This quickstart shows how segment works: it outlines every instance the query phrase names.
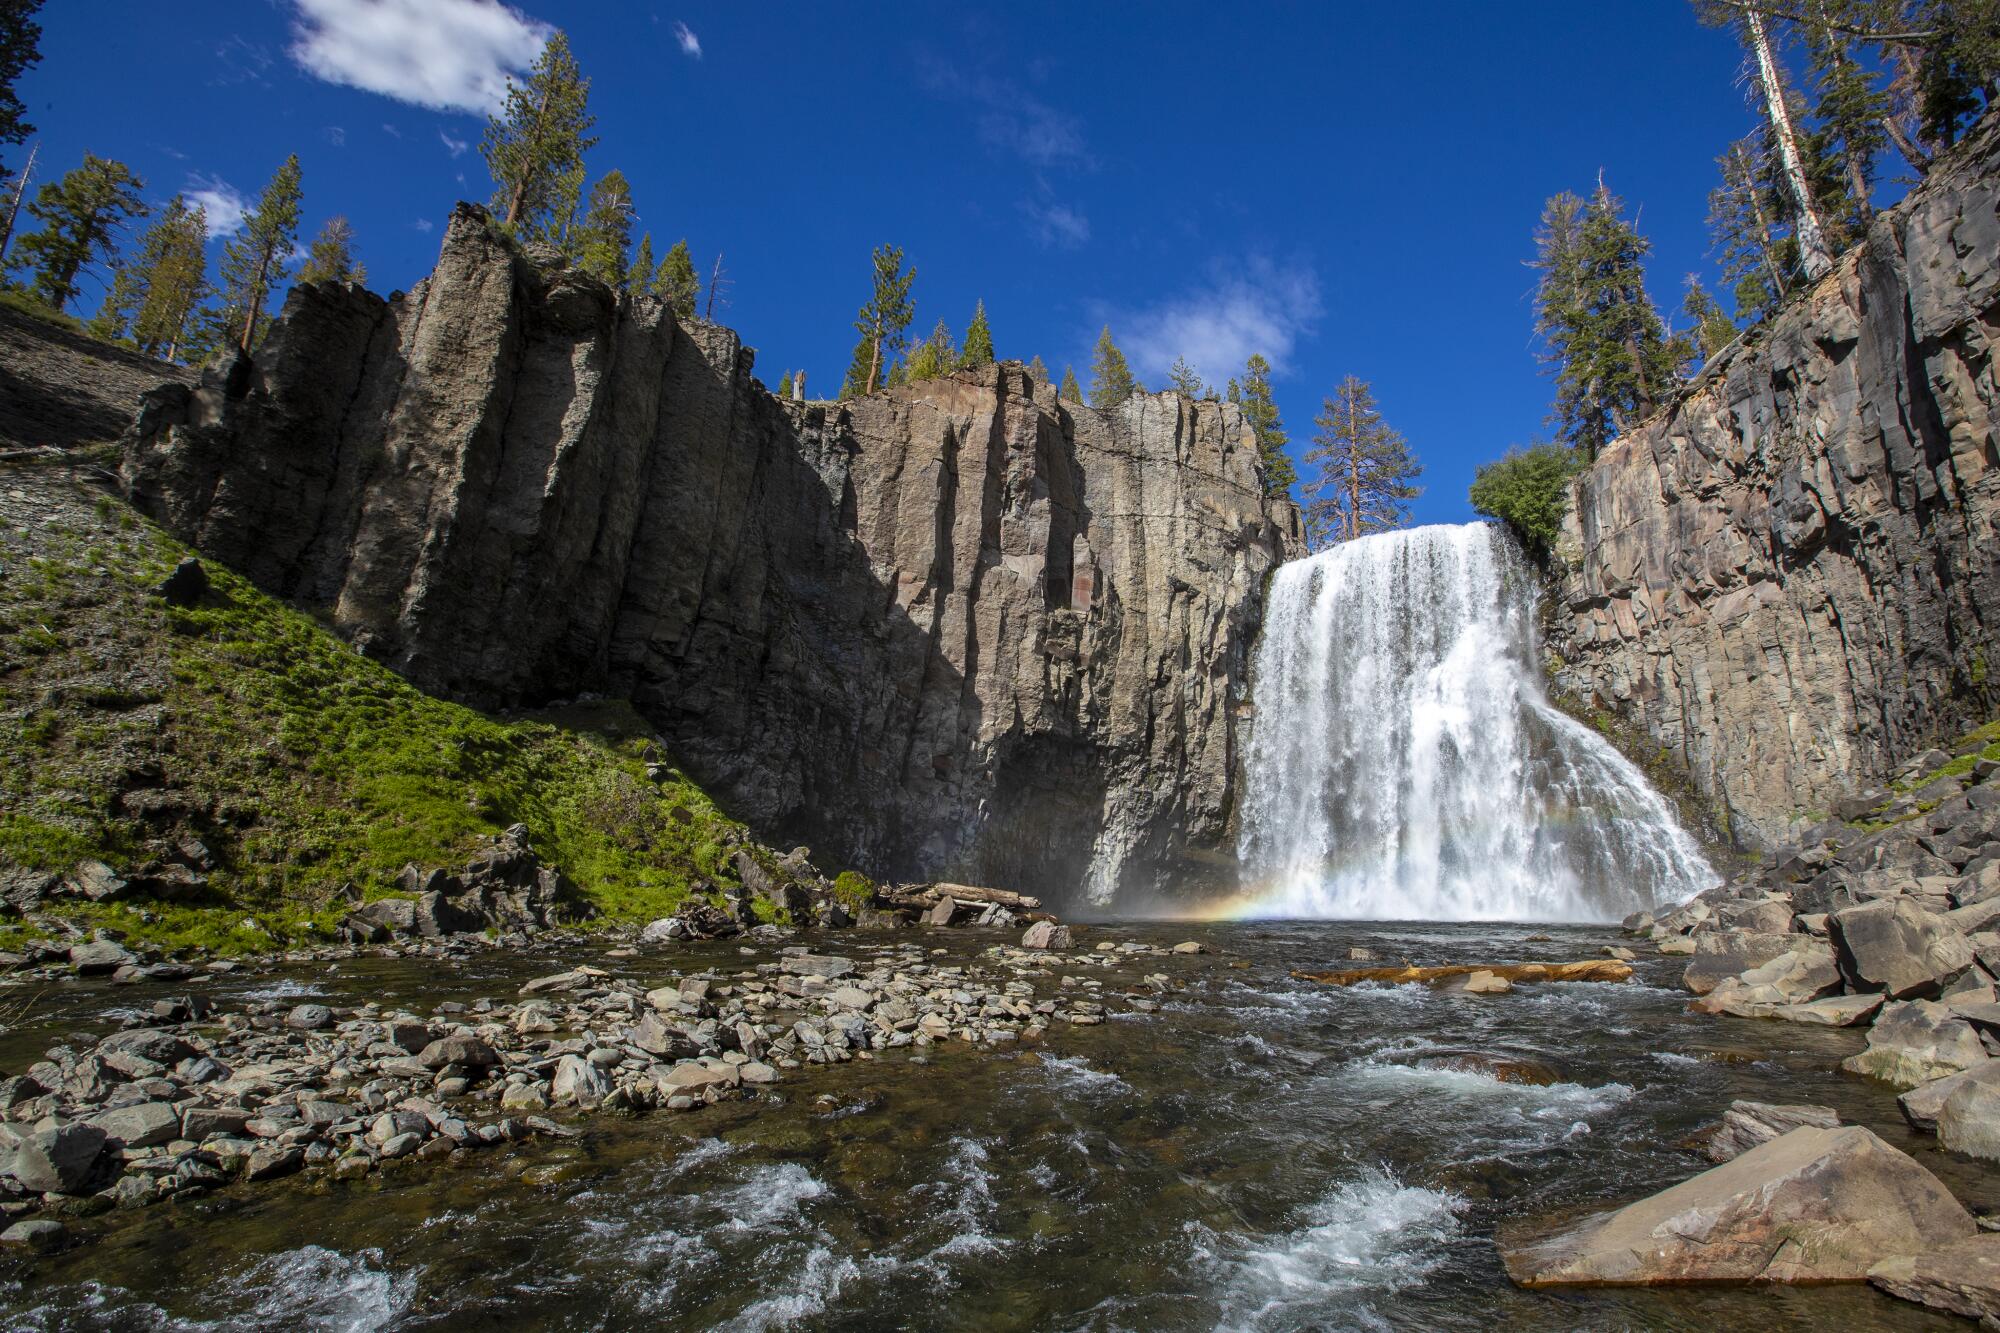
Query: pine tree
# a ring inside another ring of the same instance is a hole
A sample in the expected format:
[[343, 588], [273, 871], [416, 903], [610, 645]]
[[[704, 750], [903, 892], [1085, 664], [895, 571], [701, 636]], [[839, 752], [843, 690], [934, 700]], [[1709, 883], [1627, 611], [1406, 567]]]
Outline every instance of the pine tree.
[[911, 383], [937, 378], [953, 369], [957, 362], [957, 356], [948, 327], [941, 319], [931, 334], [912, 351], [906, 363], [906, 381]]
[[1050, 375], [1047, 367], [1042, 358], [1037, 353], [1029, 364], [1029, 369], [1036, 383], [1050, 383]]
[[589, 86], [572, 57], [566, 35], [557, 30], [546, 43], [525, 84], [510, 81], [502, 111], [488, 122], [480, 149], [496, 185], [493, 206], [507, 228], [530, 234], [560, 212], [571, 192], [581, 192], [583, 155], [598, 142], [589, 132], [596, 120], [587, 111]]
[[1080, 403], [1084, 401], [1082, 391], [1071, 366], [1066, 365], [1058, 393], [1060, 399]]
[[22, 143], [35, 128], [25, 120], [26, 108], [14, 90], [18, 78], [40, 60], [39, 41], [41, 29], [33, 19], [43, 0], [0, 0], [0, 145]]
[[1756, 80], [1766, 111], [1779, 169], [1795, 218], [1795, 233], [1800, 249], [1802, 267], [1808, 280], [1815, 280], [1832, 266], [1831, 252], [1791, 114], [1782, 72], [1762, 14], [1751, 8], [1742, 14], [1743, 39], [1751, 51], [1757, 70]]
[[614, 169], [605, 174], [592, 189], [588, 210], [580, 227], [579, 265], [583, 271], [615, 287], [624, 277], [629, 263], [630, 239], [633, 209], [629, 186], [621, 171]]
[[892, 360], [906, 348], [906, 331], [915, 314], [910, 292], [915, 275], [914, 268], [904, 270], [902, 249], [884, 244], [873, 251], [873, 285], [870, 299], [860, 308], [854, 326], [860, 337], [839, 397], [843, 399], [870, 394], [883, 385], [885, 369], [893, 379]]
[[1718, 301], [1705, 289], [1698, 275], [1691, 273], [1685, 279], [1686, 289], [1682, 309], [1692, 322], [1691, 339], [1698, 362], [1704, 364], [1737, 339], [1739, 330]]
[[990, 364], [994, 359], [994, 350], [983, 300], [979, 300], [967, 330], [963, 349], [957, 362], [960, 368], [969, 368]]
[[787, 370], [782, 376], [775, 394], [781, 399], [788, 400], [792, 397], [793, 389], [793, 376], [791, 371]]
[[669, 305], [677, 316], [683, 319], [692, 319], [699, 296], [699, 281], [694, 269], [686, 239], [677, 240], [662, 261], [653, 280], [652, 293]]
[[1774, 230], [1779, 202], [1750, 140], [1741, 140], [1717, 161], [1724, 180], [1709, 196], [1709, 225], [1713, 248], [1721, 262], [1723, 281], [1728, 285], [1737, 320], [1757, 321], [1772, 313], [1794, 280], [1792, 250]]
[[1204, 385], [1199, 372], [1182, 357], [1178, 357], [1169, 371], [1169, 388], [1193, 398], [1200, 398], [1205, 390]]
[[225, 247], [221, 268], [224, 330], [242, 350], [250, 350], [261, 338], [270, 321], [266, 308], [270, 294], [284, 281], [296, 241], [301, 195], [299, 162], [295, 154], [288, 157], [263, 192], [256, 207], [244, 215], [240, 231]]
[[1649, 246], [1622, 216], [1622, 203], [1601, 183], [1578, 219], [1571, 196], [1556, 196], [1545, 209], [1537, 265], [1544, 271], [1537, 302], [1537, 329], [1545, 341], [1545, 359], [1554, 369], [1557, 393], [1553, 417], [1562, 438], [1593, 460], [1603, 445], [1662, 401], [1676, 380], [1674, 351], [1668, 344], [1663, 325], [1643, 286], [1643, 259]]
[[1834, 0], [1817, 0], [1817, 20], [1807, 27], [1812, 72], [1818, 95], [1814, 113], [1818, 125], [1812, 137], [1814, 153], [1834, 167], [1834, 179], [1826, 182], [1834, 225], [1838, 226], [1846, 245], [1860, 240], [1871, 217], [1877, 159], [1888, 143], [1889, 94], [1879, 89], [1851, 53], [1849, 38], [1833, 26]]
[[624, 283], [628, 290], [635, 295], [648, 292], [657, 267], [649, 231], [643, 235], [631, 265], [624, 276]]
[[1408, 521], [1407, 502], [1421, 493], [1413, 481], [1423, 472], [1403, 437], [1384, 423], [1368, 384], [1351, 375], [1342, 380], [1334, 397], [1326, 398], [1314, 424], [1320, 427], [1305, 461], [1316, 468], [1316, 478], [1306, 487], [1305, 521], [1314, 544], [1321, 546], [1399, 527]]
[[1266, 494], [1276, 496], [1288, 495], [1299, 477], [1286, 449], [1288, 435], [1283, 426], [1270, 383], [1270, 364], [1261, 354], [1252, 354], [1248, 359], [1242, 381], [1230, 381], [1231, 401], [1239, 403], [1255, 435], [1261, 460]]
[[547, 190], [548, 206], [543, 213], [524, 219], [513, 232], [523, 241], [552, 250], [564, 263], [580, 266], [584, 238], [583, 215], [583, 186], [586, 172], [580, 160], [571, 168], [552, 177]]
[[177, 195], [141, 240], [139, 263], [145, 289], [133, 325], [133, 337], [140, 351], [172, 361], [185, 351], [199, 306], [207, 298], [206, 211]]
[[310, 247], [296, 280], [301, 285], [311, 283], [365, 283], [366, 267], [355, 261], [352, 252], [353, 230], [346, 216], [336, 214], [326, 220]]
[[1113, 408], [1124, 402], [1139, 391], [1139, 385], [1131, 373], [1125, 357], [1113, 339], [1110, 328], [1107, 324], [1102, 330], [1095, 347], [1093, 359], [1093, 381], [1090, 391], [1089, 405], [1101, 409]]
[[111, 254], [117, 234], [128, 219], [146, 216], [149, 211], [139, 196], [145, 185], [125, 164], [86, 153], [83, 163], [58, 180], [44, 185], [26, 210], [43, 224], [40, 231], [22, 238], [10, 266], [33, 268], [35, 292], [57, 311], [66, 308], [78, 293], [80, 272]]
[[97, 313], [86, 325], [86, 330], [91, 336], [107, 342], [124, 341], [129, 325], [144, 295], [139, 275], [132, 266], [122, 261], [113, 260], [111, 265], [112, 279]]

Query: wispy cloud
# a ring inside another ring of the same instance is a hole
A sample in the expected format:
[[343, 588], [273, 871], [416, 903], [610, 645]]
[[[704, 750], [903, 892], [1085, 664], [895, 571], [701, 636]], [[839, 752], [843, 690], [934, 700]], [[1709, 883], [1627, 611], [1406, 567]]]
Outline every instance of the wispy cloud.
[[452, 158], [457, 158], [466, 152], [470, 146], [469, 141], [455, 138], [447, 131], [440, 127], [439, 134], [441, 141]]
[[296, 10], [290, 55], [307, 73], [330, 83], [353, 87], [429, 109], [489, 114], [502, 107], [509, 73], [525, 70], [537, 57], [553, 29], [496, 0], [293, 0]]
[[207, 234], [211, 238], [234, 235], [241, 228], [244, 216], [251, 206], [250, 201], [240, 192], [220, 178], [196, 174], [189, 177], [186, 197], [205, 211]]
[[918, 73], [921, 85], [934, 95], [971, 104], [976, 110], [975, 123], [980, 139], [994, 149], [1014, 155], [1037, 167], [1094, 168], [1080, 122], [1011, 81], [979, 74], [968, 74], [932, 56], [921, 60]]
[[434, 230], [434, 225], [431, 220], [423, 218], [419, 218], [414, 221], [412, 225], [418, 232], [428, 234]]
[[683, 54], [698, 61], [703, 55], [703, 48], [697, 35], [691, 31], [685, 23], [677, 21], [673, 26], [674, 36]]
[[326, 126], [324, 133], [328, 141], [335, 147], [344, 147], [346, 142], [346, 132], [343, 126]]
[[1184, 357], [1207, 379], [1218, 383], [1240, 370], [1251, 354], [1262, 354], [1278, 373], [1284, 372], [1299, 341], [1310, 332], [1322, 309], [1318, 276], [1310, 264], [1278, 264], [1260, 256], [1211, 265], [1209, 277], [1200, 285], [1155, 305], [1134, 310], [1105, 312], [1129, 358], [1143, 375], [1155, 379], [1163, 377], [1177, 358]]
[[216, 48], [215, 56], [222, 70], [215, 82], [222, 84], [251, 83], [268, 86], [267, 73], [273, 61], [272, 53], [264, 46], [249, 41], [239, 35], [230, 35]]
[[1041, 243], [1062, 248], [1076, 248], [1087, 242], [1090, 236], [1090, 224], [1086, 216], [1067, 205], [1051, 201], [1029, 199], [1022, 202], [1019, 207], [1031, 219]]

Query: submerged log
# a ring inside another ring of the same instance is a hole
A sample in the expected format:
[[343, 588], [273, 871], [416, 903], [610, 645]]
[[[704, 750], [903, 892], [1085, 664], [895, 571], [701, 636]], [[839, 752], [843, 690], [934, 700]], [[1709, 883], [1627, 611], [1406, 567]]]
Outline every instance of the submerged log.
[[1605, 959], [1563, 963], [1492, 964], [1421, 967], [1413, 965], [1360, 968], [1324, 972], [1292, 971], [1293, 978], [1340, 986], [1348, 986], [1366, 982], [1397, 984], [1412, 982], [1432, 983], [1481, 971], [1491, 973], [1510, 982], [1583, 981], [1620, 982], [1633, 976], [1633, 968], [1622, 961]]

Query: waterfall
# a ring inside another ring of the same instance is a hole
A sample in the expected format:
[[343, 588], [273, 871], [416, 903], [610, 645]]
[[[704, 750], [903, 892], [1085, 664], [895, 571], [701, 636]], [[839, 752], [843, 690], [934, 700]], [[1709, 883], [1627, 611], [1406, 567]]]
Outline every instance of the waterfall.
[[1536, 661], [1532, 576], [1508, 537], [1489, 524], [1425, 527], [1357, 539], [1280, 568], [1274, 576], [1253, 675], [1256, 711], [1247, 751], [1239, 850], [1251, 916], [1444, 920], [1603, 921], [1700, 891], [1716, 880], [1698, 848], [1639, 770], [1603, 739], [1547, 702]]

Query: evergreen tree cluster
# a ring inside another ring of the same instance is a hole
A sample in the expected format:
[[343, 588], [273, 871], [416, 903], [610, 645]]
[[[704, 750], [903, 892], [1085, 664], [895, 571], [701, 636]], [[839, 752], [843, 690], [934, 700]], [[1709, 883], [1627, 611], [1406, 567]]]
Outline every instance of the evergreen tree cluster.
[[866, 395], [880, 389], [933, 379], [954, 371], [989, 364], [995, 360], [991, 330], [983, 300], [977, 301], [961, 347], [955, 344], [949, 326], [940, 318], [929, 335], [912, 346], [907, 334], [916, 314], [912, 290], [916, 274], [914, 266], [906, 266], [902, 248], [884, 244], [874, 250], [871, 295], [859, 310], [854, 325], [858, 338], [839, 395], [842, 400]]

